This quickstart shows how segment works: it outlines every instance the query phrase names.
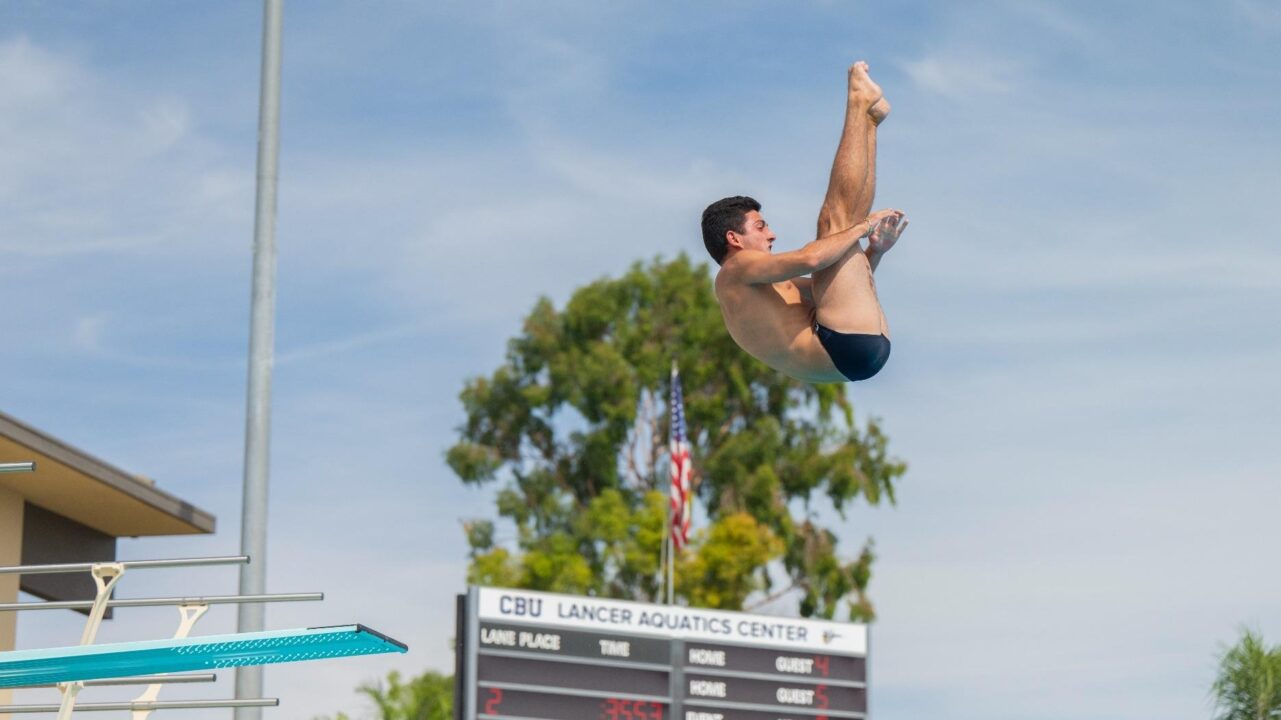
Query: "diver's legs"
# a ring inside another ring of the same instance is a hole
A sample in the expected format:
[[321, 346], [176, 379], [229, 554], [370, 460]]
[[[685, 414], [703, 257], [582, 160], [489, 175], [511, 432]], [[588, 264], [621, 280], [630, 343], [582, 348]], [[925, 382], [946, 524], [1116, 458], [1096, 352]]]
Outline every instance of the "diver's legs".
[[[843, 132], [833, 164], [828, 190], [818, 220], [818, 236], [822, 237], [852, 226], [870, 215], [875, 187], [876, 126], [888, 111], [888, 103], [884, 102], [879, 88], [868, 75], [866, 62], [858, 62], [850, 68], [847, 108]], [[856, 245], [845, 257], [828, 267], [813, 274], [813, 290], [818, 322], [833, 330], [850, 333], [888, 334], [888, 329], [875, 291], [870, 264], [862, 249]]]
[[850, 67], [847, 106], [843, 131], [832, 166], [827, 192], [818, 219], [817, 237], [823, 237], [852, 226], [865, 218], [871, 212], [875, 186], [876, 128], [889, 112], [889, 104], [882, 96], [881, 90], [868, 75], [866, 63], [861, 61]]

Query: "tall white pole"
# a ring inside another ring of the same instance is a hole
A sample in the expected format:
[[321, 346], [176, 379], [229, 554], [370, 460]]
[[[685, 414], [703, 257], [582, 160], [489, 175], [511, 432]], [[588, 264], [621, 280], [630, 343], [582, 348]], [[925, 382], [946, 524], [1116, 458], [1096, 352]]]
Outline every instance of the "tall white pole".
[[666, 602], [667, 584], [667, 568], [669, 560], [669, 546], [671, 539], [671, 521], [670, 498], [666, 510], [667, 519], [665, 523], [665, 533], [660, 552], [660, 572], [659, 593], [658, 602]]
[[[261, 76], [251, 320], [241, 537], [241, 554], [250, 556], [250, 563], [241, 567], [239, 593], [246, 595], [265, 594], [267, 509], [269, 468], [271, 375], [274, 358], [274, 345], [277, 185], [283, 0], [264, 0], [264, 22]], [[234, 694], [237, 699], [261, 698], [263, 693], [262, 666], [237, 668]], [[252, 603], [239, 606], [237, 628], [240, 633], [264, 630], [265, 609], [262, 604]], [[262, 713], [259, 707], [240, 707], [235, 710], [235, 720], [260, 720]]]
[[[675, 518], [671, 510], [669, 500], [667, 531], [667, 573], [666, 586], [667, 592], [666, 603], [670, 605], [674, 604], [674, 570], [676, 549], [673, 536], [676, 531]], [[671, 405], [674, 401], [674, 389], [678, 376], [678, 365], [674, 356], [671, 365], [670, 385], [673, 389], [669, 391], [669, 416], [674, 421], [676, 408]], [[674, 455], [669, 451], [669, 479], [677, 476]], [[674, 427], [669, 427], [669, 445], [675, 429]], [[682, 494], [681, 502], [682, 518], [685, 511]], [[669, 484], [669, 499], [671, 495], [673, 486]]]
[[674, 605], [674, 583], [675, 549], [674, 542], [669, 534], [668, 543], [669, 541], [668, 565], [667, 588], [667, 605]]

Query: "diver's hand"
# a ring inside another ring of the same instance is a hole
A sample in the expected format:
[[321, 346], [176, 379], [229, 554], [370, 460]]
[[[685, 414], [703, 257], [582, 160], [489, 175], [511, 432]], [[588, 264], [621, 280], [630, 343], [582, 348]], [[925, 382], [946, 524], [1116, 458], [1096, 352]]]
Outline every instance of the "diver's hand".
[[908, 225], [908, 221], [905, 215], [900, 212], [894, 211], [893, 213], [881, 218], [873, 226], [868, 236], [868, 247], [867, 252], [871, 254], [882, 255], [892, 248]]

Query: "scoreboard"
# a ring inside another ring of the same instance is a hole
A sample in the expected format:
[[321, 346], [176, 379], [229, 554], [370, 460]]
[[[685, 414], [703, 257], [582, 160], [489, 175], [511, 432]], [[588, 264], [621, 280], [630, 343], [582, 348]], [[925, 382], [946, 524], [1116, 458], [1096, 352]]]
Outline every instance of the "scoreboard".
[[832, 720], [867, 717], [867, 629], [865, 625], [708, 610], [517, 590], [473, 587], [457, 603], [456, 720]]

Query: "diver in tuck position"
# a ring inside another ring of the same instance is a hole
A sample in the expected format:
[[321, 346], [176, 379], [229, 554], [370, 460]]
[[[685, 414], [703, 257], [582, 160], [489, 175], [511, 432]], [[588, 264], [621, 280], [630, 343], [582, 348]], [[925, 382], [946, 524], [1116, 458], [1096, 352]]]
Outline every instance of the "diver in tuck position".
[[[882, 210], [870, 214], [875, 184], [876, 130], [891, 108], [869, 75], [866, 62], [857, 62], [849, 70], [847, 107], [844, 128], [833, 165], [827, 193], [818, 220], [817, 239], [798, 250], [771, 254], [776, 236], [759, 213], [761, 205], [750, 197], [729, 197], [711, 204], [702, 215], [702, 234], [708, 251], [721, 267], [715, 279], [715, 292], [729, 333], [746, 352], [779, 371], [809, 382], [860, 381], [874, 376], [887, 361], [890, 349], [887, 324], [876, 294], [872, 273], [883, 255], [892, 247], [908, 224], [901, 210]], [[858, 243], [863, 236], [869, 238], [866, 251]]]

